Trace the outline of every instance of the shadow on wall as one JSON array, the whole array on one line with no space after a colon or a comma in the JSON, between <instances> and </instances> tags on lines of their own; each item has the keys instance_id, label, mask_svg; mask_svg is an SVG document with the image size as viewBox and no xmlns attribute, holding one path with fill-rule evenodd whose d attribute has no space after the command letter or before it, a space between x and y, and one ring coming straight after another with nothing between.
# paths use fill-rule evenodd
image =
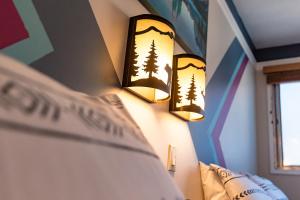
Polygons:
<instances>
[{"instance_id":1,"label":"shadow on wall","mask_svg":"<svg viewBox=\"0 0 300 200\"><path fill-rule=\"evenodd\" d=\"M59 0L45 1L33 0L35 6L51 42L54 48L53 52L36 61L31 64L33 67L59 81L73 89L90 94L98 94L101 89L108 87L120 87L120 83L118 79L97 23L92 11L89 1L83 0Z\"/></svg>"}]
</instances>

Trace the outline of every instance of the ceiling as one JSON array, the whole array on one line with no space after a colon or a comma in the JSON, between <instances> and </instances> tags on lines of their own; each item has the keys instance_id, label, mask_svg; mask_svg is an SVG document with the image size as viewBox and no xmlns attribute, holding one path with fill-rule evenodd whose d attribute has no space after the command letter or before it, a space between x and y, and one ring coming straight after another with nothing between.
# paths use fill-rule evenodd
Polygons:
<instances>
[{"instance_id":1,"label":"ceiling","mask_svg":"<svg viewBox=\"0 0 300 200\"><path fill-rule=\"evenodd\" d=\"M235 0L233 1L242 20L248 33L254 44L257 49L271 47L287 45L298 43L300 43L300 0Z\"/></svg>"},{"instance_id":2,"label":"ceiling","mask_svg":"<svg viewBox=\"0 0 300 200\"><path fill-rule=\"evenodd\" d=\"M249 45L258 61L277 59L275 54L279 54L279 58L295 57L300 56L300 0L225 0ZM299 51L296 55L295 50Z\"/></svg>"}]
</instances>

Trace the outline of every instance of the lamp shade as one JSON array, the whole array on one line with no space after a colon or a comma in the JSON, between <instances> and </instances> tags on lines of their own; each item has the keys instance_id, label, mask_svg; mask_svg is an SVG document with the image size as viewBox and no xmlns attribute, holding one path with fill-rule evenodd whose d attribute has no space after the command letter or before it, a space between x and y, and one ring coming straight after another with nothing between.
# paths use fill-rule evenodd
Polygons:
<instances>
[{"instance_id":1,"label":"lamp shade","mask_svg":"<svg viewBox=\"0 0 300 200\"><path fill-rule=\"evenodd\" d=\"M170 112L183 119L189 121L195 121L200 120L204 118L204 111L205 103L204 99L205 93L205 85L206 63L202 58L195 55L187 54L182 54L178 55L175 55L173 59L173 72L172 87L172 91L169 110Z\"/></svg>"},{"instance_id":2,"label":"lamp shade","mask_svg":"<svg viewBox=\"0 0 300 200\"><path fill-rule=\"evenodd\" d=\"M175 33L174 28L170 22L158 16L145 14L130 18L127 46L126 53L124 70L122 86L137 95L150 102L157 102L167 100L169 99L171 91L172 69L172 65Z\"/></svg>"}]
</instances>

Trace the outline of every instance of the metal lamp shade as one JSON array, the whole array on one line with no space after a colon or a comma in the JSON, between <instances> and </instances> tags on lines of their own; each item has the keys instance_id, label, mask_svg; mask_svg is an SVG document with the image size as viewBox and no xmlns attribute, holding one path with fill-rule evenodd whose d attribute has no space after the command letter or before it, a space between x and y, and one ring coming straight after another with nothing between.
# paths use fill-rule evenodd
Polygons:
<instances>
[{"instance_id":1,"label":"metal lamp shade","mask_svg":"<svg viewBox=\"0 0 300 200\"><path fill-rule=\"evenodd\" d=\"M205 95L205 89L206 63L202 58L195 55L187 54L181 54L179 55L175 55L173 59L173 70L172 91L170 103L170 112L183 119L189 121L196 121L200 120L204 118L204 111L205 103L204 99Z\"/></svg>"},{"instance_id":2,"label":"metal lamp shade","mask_svg":"<svg viewBox=\"0 0 300 200\"><path fill-rule=\"evenodd\" d=\"M141 15L130 18L128 37L124 70L122 86L131 92L148 101L149 102L158 102L170 99L172 72L172 65L175 33L174 28L170 22L160 17L154 15L150 15Z\"/></svg>"}]
</instances>

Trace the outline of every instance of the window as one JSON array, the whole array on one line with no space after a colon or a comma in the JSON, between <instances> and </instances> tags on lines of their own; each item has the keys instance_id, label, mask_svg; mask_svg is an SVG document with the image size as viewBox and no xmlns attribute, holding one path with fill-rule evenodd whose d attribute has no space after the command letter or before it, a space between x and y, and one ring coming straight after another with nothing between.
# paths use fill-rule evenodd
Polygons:
<instances>
[{"instance_id":1,"label":"window","mask_svg":"<svg viewBox=\"0 0 300 200\"><path fill-rule=\"evenodd\" d=\"M300 175L300 98L300 62L294 63L266 66L263 68L263 72L266 76L266 81L269 86L268 89L268 100L272 100L268 102L269 115L269 122L270 140L270 149L271 171L273 173Z\"/></svg>"},{"instance_id":2,"label":"window","mask_svg":"<svg viewBox=\"0 0 300 200\"><path fill-rule=\"evenodd\" d=\"M275 110L274 121L276 122L274 127L275 129L275 133L276 159L275 163L278 168L286 170L287 169L295 169L300 170L300 81L295 82L274 84L274 104Z\"/></svg>"}]
</instances>

